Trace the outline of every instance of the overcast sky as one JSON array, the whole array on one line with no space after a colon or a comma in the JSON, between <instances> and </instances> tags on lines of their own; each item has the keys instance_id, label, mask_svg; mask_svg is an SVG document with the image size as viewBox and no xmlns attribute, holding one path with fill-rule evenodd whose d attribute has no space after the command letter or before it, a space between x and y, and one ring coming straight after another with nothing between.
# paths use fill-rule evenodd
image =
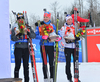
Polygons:
<instances>
[{"instance_id":1,"label":"overcast sky","mask_svg":"<svg viewBox=\"0 0 100 82\"><path fill-rule=\"evenodd\" d=\"M43 10L45 7L48 11L52 11L50 9L50 4L56 1L59 3L59 7L60 5L62 10L64 7L70 7L74 2L74 0L9 0L10 2L9 1L10 12L10 14L12 10L16 12L20 12L27 11L28 15L29 14L33 13L38 16L39 14L41 20L43 17Z\"/></svg>"}]
</instances>

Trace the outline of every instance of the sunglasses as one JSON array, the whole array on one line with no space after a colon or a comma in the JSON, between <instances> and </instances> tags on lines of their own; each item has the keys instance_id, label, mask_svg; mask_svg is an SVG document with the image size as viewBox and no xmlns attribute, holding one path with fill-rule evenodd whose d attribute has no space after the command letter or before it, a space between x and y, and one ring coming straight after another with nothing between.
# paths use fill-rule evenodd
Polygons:
<instances>
[{"instance_id":1,"label":"sunglasses","mask_svg":"<svg viewBox=\"0 0 100 82\"><path fill-rule=\"evenodd\" d=\"M24 16L19 16L21 17L17 17L17 21L19 19L24 19Z\"/></svg>"}]
</instances>

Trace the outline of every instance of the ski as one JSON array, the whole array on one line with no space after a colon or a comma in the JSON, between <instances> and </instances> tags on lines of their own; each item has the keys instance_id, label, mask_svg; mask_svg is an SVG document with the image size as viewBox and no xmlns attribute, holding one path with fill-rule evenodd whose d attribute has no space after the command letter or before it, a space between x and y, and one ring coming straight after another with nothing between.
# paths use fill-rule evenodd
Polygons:
<instances>
[{"instance_id":1,"label":"ski","mask_svg":"<svg viewBox=\"0 0 100 82\"><path fill-rule=\"evenodd\" d=\"M90 19L89 25L92 25L89 27L93 27L93 23L91 13L92 12L88 11L88 19Z\"/></svg>"},{"instance_id":2,"label":"ski","mask_svg":"<svg viewBox=\"0 0 100 82\"><path fill-rule=\"evenodd\" d=\"M44 64L47 65L47 60L46 56L45 47L46 46L42 45L42 49L43 55Z\"/></svg>"},{"instance_id":3,"label":"ski","mask_svg":"<svg viewBox=\"0 0 100 82\"><path fill-rule=\"evenodd\" d=\"M33 46L32 41L32 39L27 35L28 44L30 56L31 60L31 64L33 76L33 82L39 82L37 72L35 59L35 55ZM27 13L26 10L24 15L26 27L28 28L28 24L29 26L28 22ZM24 13L24 12L23 11L23 13Z\"/></svg>"},{"instance_id":4,"label":"ski","mask_svg":"<svg viewBox=\"0 0 100 82\"><path fill-rule=\"evenodd\" d=\"M75 41L75 46L76 44L75 51L75 60L74 65L75 63L74 68L74 82L79 82L79 64L78 60L79 56L79 42L77 41ZM74 8L74 16L75 28L75 35L76 37L78 27L77 24L77 8Z\"/></svg>"},{"instance_id":5,"label":"ski","mask_svg":"<svg viewBox=\"0 0 100 82\"><path fill-rule=\"evenodd\" d=\"M35 58L34 51L31 38L29 38L28 41L29 49L30 53L31 63L32 68L33 78L34 82L39 82L38 79L37 71L36 66Z\"/></svg>"},{"instance_id":6,"label":"ski","mask_svg":"<svg viewBox=\"0 0 100 82\"><path fill-rule=\"evenodd\" d=\"M50 82L49 72L48 71L47 60L45 48L44 43L42 46L43 57L44 63L47 67L46 71L47 69L47 76L48 82Z\"/></svg>"},{"instance_id":7,"label":"ski","mask_svg":"<svg viewBox=\"0 0 100 82\"><path fill-rule=\"evenodd\" d=\"M56 46L55 44L54 55L54 82L56 82L57 78L57 71L58 59L58 42L57 41L55 42ZM58 27L59 17L59 13L57 13L57 24L56 33L58 36Z\"/></svg>"}]
</instances>

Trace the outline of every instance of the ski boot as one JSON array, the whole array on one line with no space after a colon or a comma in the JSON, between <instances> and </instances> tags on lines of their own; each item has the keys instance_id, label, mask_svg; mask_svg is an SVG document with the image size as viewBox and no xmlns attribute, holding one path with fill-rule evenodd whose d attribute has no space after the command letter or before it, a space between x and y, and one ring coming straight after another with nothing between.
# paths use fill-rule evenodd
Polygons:
<instances>
[{"instance_id":1,"label":"ski boot","mask_svg":"<svg viewBox=\"0 0 100 82\"><path fill-rule=\"evenodd\" d=\"M48 79L44 79L44 82L48 82Z\"/></svg>"},{"instance_id":2,"label":"ski boot","mask_svg":"<svg viewBox=\"0 0 100 82\"><path fill-rule=\"evenodd\" d=\"M68 82L74 82L72 80L68 80Z\"/></svg>"},{"instance_id":3,"label":"ski boot","mask_svg":"<svg viewBox=\"0 0 100 82\"><path fill-rule=\"evenodd\" d=\"M50 82L53 82L53 78L50 78Z\"/></svg>"}]
</instances>

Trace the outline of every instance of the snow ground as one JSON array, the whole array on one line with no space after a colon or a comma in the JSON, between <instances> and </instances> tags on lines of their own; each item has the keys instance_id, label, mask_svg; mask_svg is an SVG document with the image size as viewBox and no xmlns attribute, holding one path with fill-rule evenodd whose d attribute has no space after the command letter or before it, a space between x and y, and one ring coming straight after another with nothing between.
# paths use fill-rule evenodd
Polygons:
<instances>
[{"instance_id":1,"label":"snow ground","mask_svg":"<svg viewBox=\"0 0 100 82\"><path fill-rule=\"evenodd\" d=\"M94 62L92 63L80 63L79 68L80 73L78 74L80 74L80 78L81 82L100 82L100 63L96 63ZM67 79L65 72L65 63L58 63L58 67L57 78L57 82L68 82ZM43 79L42 64L43 63L36 63L37 67L37 71L39 80L39 82L44 82ZM30 82L34 82L33 81L32 73L31 64L29 64ZM19 77L22 78L23 78L23 66L22 68L23 63L21 66L20 72L19 75L20 73ZM11 64L11 69L12 70L11 73L12 71L11 75L13 79L14 73L13 75L14 69L14 63ZM73 74L74 76L73 69L73 63L71 63L72 76ZM23 80L22 82L24 82Z\"/></svg>"}]
</instances>

